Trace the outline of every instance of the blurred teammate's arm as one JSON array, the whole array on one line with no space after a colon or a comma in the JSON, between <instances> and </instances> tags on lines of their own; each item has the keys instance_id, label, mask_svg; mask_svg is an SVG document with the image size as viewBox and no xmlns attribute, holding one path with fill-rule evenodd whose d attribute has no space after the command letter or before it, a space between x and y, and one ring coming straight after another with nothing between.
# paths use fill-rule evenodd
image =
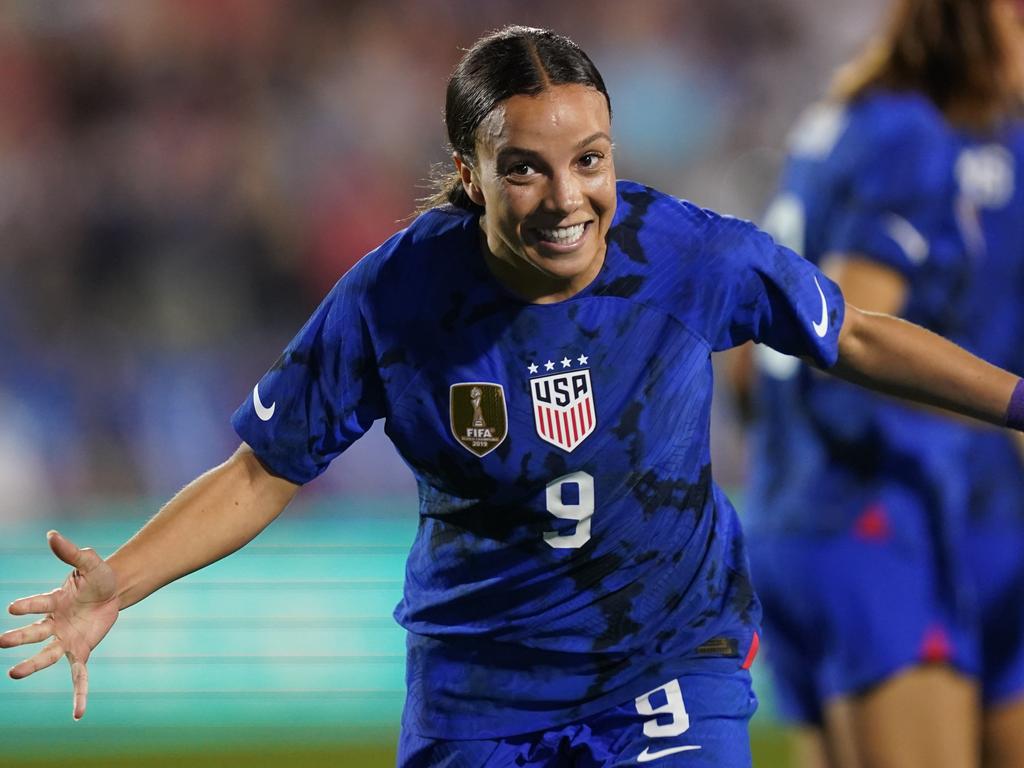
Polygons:
<instances>
[{"instance_id":1,"label":"blurred teammate's arm","mask_svg":"<svg viewBox=\"0 0 1024 768\"><path fill-rule=\"evenodd\" d=\"M168 583L218 560L244 546L277 517L294 496L300 486L269 473L244 442L230 459L196 479L181 491L133 537L106 560L117 576L119 604L121 608L132 605Z\"/></svg>"},{"instance_id":2,"label":"blurred teammate's arm","mask_svg":"<svg viewBox=\"0 0 1024 768\"><path fill-rule=\"evenodd\" d=\"M823 272L839 286L847 303L865 311L899 316L904 312L909 286L907 280L900 272L875 260L856 255L840 255L832 254L823 259L821 267Z\"/></svg>"}]
</instances>

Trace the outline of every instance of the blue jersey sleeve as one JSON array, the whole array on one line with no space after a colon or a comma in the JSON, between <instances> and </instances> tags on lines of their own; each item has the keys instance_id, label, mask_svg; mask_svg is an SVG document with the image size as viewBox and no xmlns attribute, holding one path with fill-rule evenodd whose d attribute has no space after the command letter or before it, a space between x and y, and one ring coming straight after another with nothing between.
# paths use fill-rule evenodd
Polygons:
<instances>
[{"instance_id":1,"label":"blue jersey sleeve","mask_svg":"<svg viewBox=\"0 0 1024 768\"><path fill-rule=\"evenodd\" d=\"M322 473L330 462L370 428L374 420L384 417L384 399L369 332L360 304L362 294L358 265L338 283L287 347L274 366L263 377L231 418L235 430L271 472L297 483L305 483Z\"/></svg>"},{"instance_id":2,"label":"blue jersey sleeve","mask_svg":"<svg viewBox=\"0 0 1024 768\"><path fill-rule=\"evenodd\" d=\"M828 229L822 251L859 255L888 266L908 278L934 253L944 248L956 248L958 235L952 196L954 181L950 173L950 144L938 130L915 130L914 126L905 126L898 130L890 129L890 136L867 137L861 142L854 142L863 153L849 178L842 208L837 211Z\"/></svg>"},{"instance_id":3,"label":"blue jersey sleeve","mask_svg":"<svg viewBox=\"0 0 1024 768\"><path fill-rule=\"evenodd\" d=\"M822 368L832 367L838 358L838 338L845 312L845 304L840 289L813 265L790 250L774 242L770 236L745 221L722 217L716 223L717 232L708 240L705 254L703 283L709 289L705 331L715 352L750 341L763 343L784 354L811 358Z\"/></svg>"}]
</instances>

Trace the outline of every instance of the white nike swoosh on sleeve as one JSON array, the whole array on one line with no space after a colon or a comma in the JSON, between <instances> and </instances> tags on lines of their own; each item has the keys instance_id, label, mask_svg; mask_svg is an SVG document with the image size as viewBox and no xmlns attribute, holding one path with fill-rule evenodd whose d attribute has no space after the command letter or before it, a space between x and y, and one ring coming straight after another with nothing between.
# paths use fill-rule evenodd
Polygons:
<instances>
[{"instance_id":1,"label":"white nike swoosh on sleeve","mask_svg":"<svg viewBox=\"0 0 1024 768\"><path fill-rule=\"evenodd\" d=\"M821 318L820 322L812 322L812 327L819 338L823 338L826 334L828 329L827 302L819 282L815 275L814 280L820 297L822 306L821 311Z\"/></svg>"},{"instance_id":2,"label":"white nike swoosh on sleeve","mask_svg":"<svg viewBox=\"0 0 1024 768\"><path fill-rule=\"evenodd\" d=\"M264 406L261 401L258 388L259 384L257 383L253 390L253 403L256 414L259 419L263 421L268 421L273 417L276 407L276 401L271 403L269 407Z\"/></svg>"},{"instance_id":3,"label":"white nike swoosh on sleeve","mask_svg":"<svg viewBox=\"0 0 1024 768\"><path fill-rule=\"evenodd\" d=\"M702 747L695 745L687 745L668 748L652 752L649 751L649 748L645 748L637 757L637 762L642 763L653 761L670 755L686 751L698 750Z\"/></svg>"}]
</instances>

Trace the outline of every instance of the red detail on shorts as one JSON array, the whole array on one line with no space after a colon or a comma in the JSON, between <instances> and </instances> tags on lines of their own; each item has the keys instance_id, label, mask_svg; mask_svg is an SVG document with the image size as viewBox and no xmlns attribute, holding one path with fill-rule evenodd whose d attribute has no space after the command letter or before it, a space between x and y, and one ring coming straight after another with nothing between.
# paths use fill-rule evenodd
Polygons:
<instances>
[{"instance_id":1,"label":"red detail on shorts","mask_svg":"<svg viewBox=\"0 0 1024 768\"><path fill-rule=\"evenodd\" d=\"M928 663L937 663L948 662L952 655L952 646L947 633L941 625L932 625L925 632L920 649L920 655L922 660Z\"/></svg>"},{"instance_id":2,"label":"red detail on shorts","mask_svg":"<svg viewBox=\"0 0 1024 768\"><path fill-rule=\"evenodd\" d=\"M891 534L891 529L885 508L878 502L868 507L856 520L854 524L854 532L860 538L871 541L880 541L887 540Z\"/></svg>"},{"instance_id":3,"label":"red detail on shorts","mask_svg":"<svg viewBox=\"0 0 1024 768\"><path fill-rule=\"evenodd\" d=\"M754 661L759 649L759 636L757 632L754 632L749 650L741 668L745 670L750 668Z\"/></svg>"}]
</instances>

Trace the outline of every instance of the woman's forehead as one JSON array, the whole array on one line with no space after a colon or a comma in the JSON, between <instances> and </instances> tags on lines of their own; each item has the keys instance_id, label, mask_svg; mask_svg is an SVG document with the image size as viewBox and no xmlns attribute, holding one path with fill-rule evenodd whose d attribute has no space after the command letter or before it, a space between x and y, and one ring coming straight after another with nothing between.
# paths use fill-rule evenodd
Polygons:
<instances>
[{"instance_id":1,"label":"woman's forehead","mask_svg":"<svg viewBox=\"0 0 1024 768\"><path fill-rule=\"evenodd\" d=\"M599 133L610 135L610 117L606 98L601 92L590 86L573 84L552 86L535 95L517 94L499 103L481 124L477 136L478 142L496 150L508 145L530 148L534 145L542 145L552 148L562 144L573 146L581 140Z\"/></svg>"}]
</instances>

